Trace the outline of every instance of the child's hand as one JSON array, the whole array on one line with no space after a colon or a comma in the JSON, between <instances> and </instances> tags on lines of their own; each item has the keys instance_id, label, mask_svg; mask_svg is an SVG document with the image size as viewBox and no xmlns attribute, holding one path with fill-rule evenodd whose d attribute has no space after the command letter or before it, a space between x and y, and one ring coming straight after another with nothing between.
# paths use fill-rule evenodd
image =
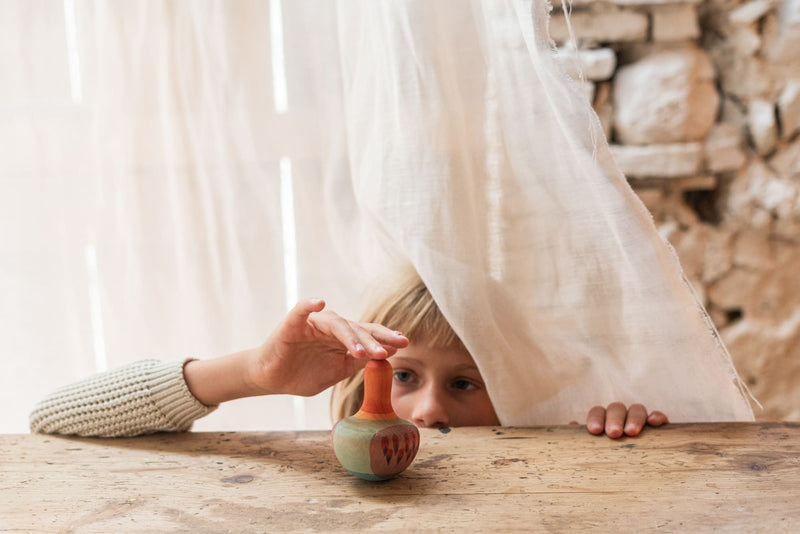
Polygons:
<instances>
[{"instance_id":1,"label":"child's hand","mask_svg":"<svg viewBox=\"0 0 800 534\"><path fill-rule=\"evenodd\" d=\"M407 338L380 325L346 320L332 311L322 311L326 304L321 300L305 300L297 304L280 323L261 346L214 359L189 361L184 367L184 376L189 390L201 403L210 406L238 398L270 394L314 395L352 374L365 365L367 360L387 358L409 343Z\"/></svg>"},{"instance_id":2,"label":"child's hand","mask_svg":"<svg viewBox=\"0 0 800 534\"><path fill-rule=\"evenodd\" d=\"M588 412L586 424L589 432L596 435L604 433L611 438L618 438L624 435L631 436L637 436L646 424L655 427L660 426L668 422L666 415L659 411L655 411L649 414L643 404L632 404L628 409L622 402L613 402L606 408L596 405Z\"/></svg>"},{"instance_id":3,"label":"child's hand","mask_svg":"<svg viewBox=\"0 0 800 534\"><path fill-rule=\"evenodd\" d=\"M409 340L400 334L378 324L350 321L331 311L323 311L326 302L319 300L306 300L298 303L256 351L248 375L251 383L264 393L277 393L307 396L315 395L330 386L351 375L365 364L368 359L384 359L394 354L398 348L405 348Z\"/></svg>"}]
</instances>

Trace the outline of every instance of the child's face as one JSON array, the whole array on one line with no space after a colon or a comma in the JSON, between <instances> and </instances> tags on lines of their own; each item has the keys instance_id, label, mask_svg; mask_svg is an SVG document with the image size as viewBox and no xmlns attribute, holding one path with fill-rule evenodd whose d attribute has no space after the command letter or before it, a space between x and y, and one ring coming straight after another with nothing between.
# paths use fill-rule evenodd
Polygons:
<instances>
[{"instance_id":1,"label":"child's face","mask_svg":"<svg viewBox=\"0 0 800 534\"><path fill-rule=\"evenodd\" d=\"M444 348L430 348L423 344L412 344L398 352L389 359L394 371L392 394L393 407L398 416L424 428L435 428L465 426L482 426L499 425L498 420L481 376L471 356L464 350Z\"/></svg>"}]
</instances>

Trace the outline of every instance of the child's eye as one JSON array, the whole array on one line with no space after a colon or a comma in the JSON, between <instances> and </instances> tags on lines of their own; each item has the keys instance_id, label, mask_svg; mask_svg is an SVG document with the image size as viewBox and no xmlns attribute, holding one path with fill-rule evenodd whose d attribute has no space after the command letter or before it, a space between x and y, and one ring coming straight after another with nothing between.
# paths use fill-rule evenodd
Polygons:
<instances>
[{"instance_id":1,"label":"child's eye","mask_svg":"<svg viewBox=\"0 0 800 534\"><path fill-rule=\"evenodd\" d=\"M458 379L453 382L453 388L460 390L470 390L477 389L477 386L470 381L465 379Z\"/></svg>"},{"instance_id":2,"label":"child's eye","mask_svg":"<svg viewBox=\"0 0 800 534\"><path fill-rule=\"evenodd\" d=\"M394 379L399 382L403 383L410 382L413 377L411 373L407 371L399 370L394 372Z\"/></svg>"}]
</instances>

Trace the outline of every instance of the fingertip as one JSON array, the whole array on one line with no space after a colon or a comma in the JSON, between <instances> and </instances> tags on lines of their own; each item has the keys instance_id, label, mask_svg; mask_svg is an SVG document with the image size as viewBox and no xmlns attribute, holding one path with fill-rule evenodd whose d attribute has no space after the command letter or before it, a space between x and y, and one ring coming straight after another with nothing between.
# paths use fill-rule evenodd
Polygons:
<instances>
[{"instance_id":1,"label":"fingertip","mask_svg":"<svg viewBox=\"0 0 800 534\"><path fill-rule=\"evenodd\" d=\"M383 331L380 330L373 333L373 337L380 340L384 345L388 345L396 349L407 347L410 343L409 339L399 331L391 331L387 334Z\"/></svg>"},{"instance_id":2,"label":"fingertip","mask_svg":"<svg viewBox=\"0 0 800 534\"><path fill-rule=\"evenodd\" d=\"M355 342L352 346L349 352L353 357L361 359L367 357L365 348L361 343Z\"/></svg>"},{"instance_id":3,"label":"fingertip","mask_svg":"<svg viewBox=\"0 0 800 534\"><path fill-rule=\"evenodd\" d=\"M615 439L621 437L623 434L623 429L619 426L613 425L615 426L610 426L606 428L606 435L610 438Z\"/></svg>"},{"instance_id":4,"label":"fingertip","mask_svg":"<svg viewBox=\"0 0 800 534\"><path fill-rule=\"evenodd\" d=\"M373 349L370 354L370 358L375 359L387 359L389 356L389 352L382 347L374 348Z\"/></svg>"},{"instance_id":5,"label":"fingertip","mask_svg":"<svg viewBox=\"0 0 800 534\"><path fill-rule=\"evenodd\" d=\"M655 411L649 415L647 419L647 423L652 426L660 426L664 424L668 423L668 419L664 413L657 411Z\"/></svg>"},{"instance_id":6,"label":"fingertip","mask_svg":"<svg viewBox=\"0 0 800 534\"><path fill-rule=\"evenodd\" d=\"M624 434L631 437L637 436L641 431L641 427L637 425L633 424L629 425L626 425L625 429L624 430Z\"/></svg>"},{"instance_id":7,"label":"fingertip","mask_svg":"<svg viewBox=\"0 0 800 534\"><path fill-rule=\"evenodd\" d=\"M398 346L400 348L405 348L410 344L410 340L400 332L395 331L393 333L396 341L395 346Z\"/></svg>"},{"instance_id":8,"label":"fingertip","mask_svg":"<svg viewBox=\"0 0 800 534\"><path fill-rule=\"evenodd\" d=\"M305 317L312 313L321 311L325 306L325 302L321 299L305 299L297 302L293 309L291 310L290 315L294 315L302 317Z\"/></svg>"},{"instance_id":9,"label":"fingertip","mask_svg":"<svg viewBox=\"0 0 800 534\"><path fill-rule=\"evenodd\" d=\"M310 308L314 311L320 311L324 308L326 304L324 299L318 298L311 298L307 300L308 306Z\"/></svg>"},{"instance_id":10,"label":"fingertip","mask_svg":"<svg viewBox=\"0 0 800 534\"><path fill-rule=\"evenodd\" d=\"M602 434L604 429L602 425L598 423L589 422L591 423L587 423L587 429L590 433L595 435Z\"/></svg>"},{"instance_id":11,"label":"fingertip","mask_svg":"<svg viewBox=\"0 0 800 534\"><path fill-rule=\"evenodd\" d=\"M386 349L382 347L373 347L365 348L361 342L354 341L351 348L348 351L350 355L359 360L368 360L372 359L379 360L387 359L390 355Z\"/></svg>"}]
</instances>

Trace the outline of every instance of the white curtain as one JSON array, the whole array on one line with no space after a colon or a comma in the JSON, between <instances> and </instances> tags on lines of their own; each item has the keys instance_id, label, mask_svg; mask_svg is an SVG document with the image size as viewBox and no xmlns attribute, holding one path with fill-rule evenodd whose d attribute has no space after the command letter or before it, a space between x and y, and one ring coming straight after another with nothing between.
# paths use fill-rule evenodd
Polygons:
<instances>
[{"instance_id":1,"label":"white curtain","mask_svg":"<svg viewBox=\"0 0 800 534\"><path fill-rule=\"evenodd\" d=\"M4 409L1 430L25 431L28 410L37 399L61 384L141 358L213 357L260 343L298 293L296 277L286 271L294 268L292 233L292 181L303 189L303 175L318 174L305 147L307 133L314 130L307 113L297 120L287 107L286 85L278 80L286 66L273 35L281 31L279 2L159 2L3 1L0 5L0 110L0 212L3 218L0 290L3 294L0 387ZM289 398L250 400L227 407L197 426L211 428L260 428L328 425L323 401L311 420L291 414L305 405ZM295 232L302 241L314 234Z\"/></svg>"},{"instance_id":2,"label":"white curtain","mask_svg":"<svg viewBox=\"0 0 800 534\"><path fill-rule=\"evenodd\" d=\"M361 219L380 232L385 247L414 265L478 363L501 421L507 425L563 423L583 419L589 407L618 400L664 410L673 421L750 420L753 413L726 350L683 275L673 250L657 236L652 220L615 165L598 120L581 90L557 68L547 35L548 6L543 2L435 2L389 3L364 1L339 10L340 56L344 90L344 138ZM364 259L365 268L374 263L372 253Z\"/></svg>"},{"instance_id":3,"label":"white curtain","mask_svg":"<svg viewBox=\"0 0 800 534\"><path fill-rule=\"evenodd\" d=\"M104 368L146 357L215 356L259 343L297 296L324 296L340 312L356 316L364 281L398 263L414 265L475 357L504 424L562 423L582 418L591 405L617 400L643 402L677 420L733 420L753 417L728 355L682 276L677 261L611 159L602 131L582 92L555 66L546 34L547 7L543 1L290 2L132 2L3 0L0 4L0 195L2 399L6 407L0 430L22 431L31 403L56 386ZM325 395L310 401L282 398L236 401L197 425L197 429L326 427Z\"/></svg>"}]
</instances>

